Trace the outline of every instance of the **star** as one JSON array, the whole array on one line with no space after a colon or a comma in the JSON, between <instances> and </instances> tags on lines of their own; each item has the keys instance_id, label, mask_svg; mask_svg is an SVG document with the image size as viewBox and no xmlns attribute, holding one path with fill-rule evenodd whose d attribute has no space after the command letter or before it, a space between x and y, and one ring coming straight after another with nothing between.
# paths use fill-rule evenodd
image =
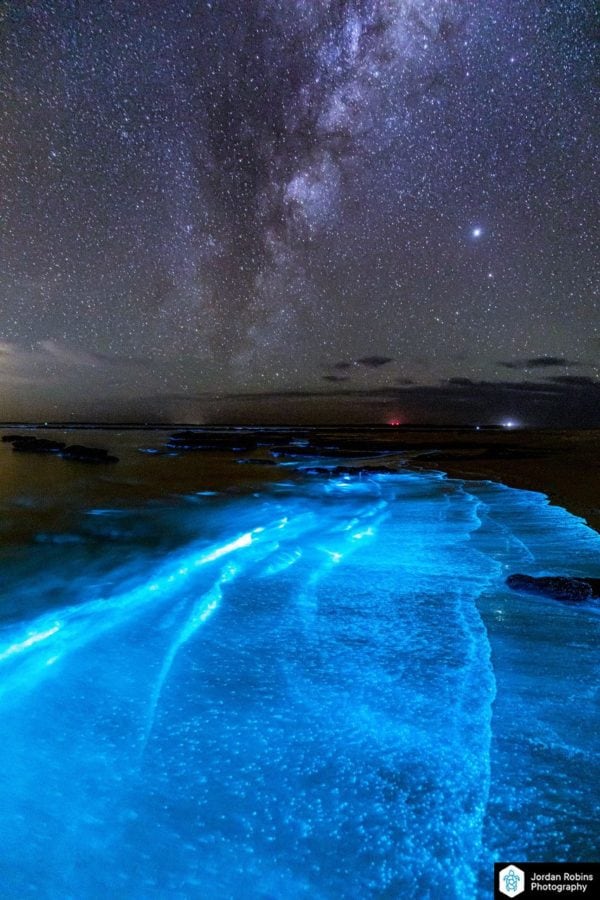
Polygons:
<instances>
[{"instance_id":1,"label":"star","mask_svg":"<svg viewBox=\"0 0 600 900\"><path fill-rule=\"evenodd\" d=\"M348 406L358 421L379 420L389 378L400 390L403 418L447 420L449 396L467 422L493 422L499 401L490 388L501 359L518 375L522 358L514 352L526 339L536 357L569 359L591 380L595 358L596 298L591 290L597 256L597 161L590 144L596 70L590 0L535 5L524 0L496 0L494 18L485 4L464 2L332 3L298 0L267 4L262 0L182 0L178 3L0 2L0 192L4 198L0 223L0 419L45 420L53 408L59 418L213 421L261 416L266 406L285 423L298 416L330 423ZM597 381L544 383L532 374L513 416L554 425L558 391L565 391L560 421L598 422ZM514 402L512 385L501 378L496 384ZM444 386L451 377L472 378L469 385ZM390 359L384 367L362 365L364 359ZM149 405L141 413L140 388Z\"/></svg>"}]
</instances>

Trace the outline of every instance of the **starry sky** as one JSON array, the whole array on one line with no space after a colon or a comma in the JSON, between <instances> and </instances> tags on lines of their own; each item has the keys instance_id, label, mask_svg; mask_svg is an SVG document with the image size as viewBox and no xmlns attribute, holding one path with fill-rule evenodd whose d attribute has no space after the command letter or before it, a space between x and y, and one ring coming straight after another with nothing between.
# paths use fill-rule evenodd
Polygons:
<instances>
[{"instance_id":1,"label":"starry sky","mask_svg":"<svg viewBox=\"0 0 600 900\"><path fill-rule=\"evenodd\" d=\"M600 425L599 350L600 163L598 122L600 15L594 0L157 0L0 0L0 418L204 422L430 422L575 426Z\"/></svg>"}]
</instances>

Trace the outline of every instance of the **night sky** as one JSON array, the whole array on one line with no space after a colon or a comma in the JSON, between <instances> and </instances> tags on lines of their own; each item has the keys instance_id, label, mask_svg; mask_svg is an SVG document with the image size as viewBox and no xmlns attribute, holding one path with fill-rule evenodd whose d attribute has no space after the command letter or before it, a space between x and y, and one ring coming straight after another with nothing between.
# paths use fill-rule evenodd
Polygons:
<instances>
[{"instance_id":1,"label":"night sky","mask_svg":"<svg viewBox=\"0 0 600 900\"><path fill-rule=\"evenodd\" d=\"M598 363L600 14L595 0L237 0L0 0L0 418L221 422L429 422L600 425Z\"/></svg>"}]
</instances>

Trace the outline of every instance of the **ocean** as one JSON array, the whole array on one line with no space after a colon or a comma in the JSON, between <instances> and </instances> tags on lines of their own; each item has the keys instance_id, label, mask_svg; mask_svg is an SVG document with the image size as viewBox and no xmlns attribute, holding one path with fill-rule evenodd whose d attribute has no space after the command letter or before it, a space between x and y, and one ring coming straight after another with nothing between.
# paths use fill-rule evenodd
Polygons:
<instances>
[{"instance_id":1,"label":"ocean","mask_svg":"<svg viewBox=\"0 0 600 900\"><path fill-rule=\"evenodd\" d=\"M0 892L2 897L95 898L484 898L492 895L493 861L597 859L600 719L598 684L599 605L563 603L509 591L504 580L512 572L600 577L600 535L539 494L417 470L402 455L376 457L397 473L309 474L304 469L349 462L328 456L271 457L266 446L253 453L169 450L166 431L128 430L42 435L110 449L121 460L113 465L92 465L0 448L0 710ZM239 464L250 456L277 464Z\"/></svg>"}]
</instances>

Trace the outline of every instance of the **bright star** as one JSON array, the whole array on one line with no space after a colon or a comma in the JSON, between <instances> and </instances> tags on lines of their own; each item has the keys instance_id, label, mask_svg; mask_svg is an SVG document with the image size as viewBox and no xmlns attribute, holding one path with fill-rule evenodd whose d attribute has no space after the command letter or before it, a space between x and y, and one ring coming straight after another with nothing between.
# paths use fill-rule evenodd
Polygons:
<instances>
[{"instance_id":1,"label":"bright star","mask_svg":"<svg viewBox=\"0 0 600 900\"><path fill-rule=\"evenodd\" d=\"M471 233L473 238L477 238L481 237L483 233L483 229L481 227L477 226L473 228Z\"/></svg>"}]
</instances>

